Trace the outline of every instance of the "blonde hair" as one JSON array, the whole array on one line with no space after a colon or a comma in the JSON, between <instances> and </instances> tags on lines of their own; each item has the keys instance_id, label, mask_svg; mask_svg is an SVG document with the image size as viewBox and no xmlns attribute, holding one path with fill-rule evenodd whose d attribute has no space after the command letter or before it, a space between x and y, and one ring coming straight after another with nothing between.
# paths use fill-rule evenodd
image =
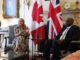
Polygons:
<instances>
[{"instance_id":1,"label":"blonde hair","mask_svg":"<svg viewBox=\"0 0 80 60\"><path fill-rule=\"evenodd\" d=\"M24 19L22 18L21 17L19 21L23 22L24 23L23 28L24 29L26 29L26 25Z\"/></svg>"}]
</instances>

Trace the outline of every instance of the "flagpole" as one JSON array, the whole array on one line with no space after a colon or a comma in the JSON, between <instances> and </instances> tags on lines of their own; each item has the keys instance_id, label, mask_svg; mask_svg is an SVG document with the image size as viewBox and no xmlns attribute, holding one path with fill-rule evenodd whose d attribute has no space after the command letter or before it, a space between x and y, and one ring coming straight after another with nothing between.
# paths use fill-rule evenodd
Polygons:
<instances>
[{"instance_id":1,"label":"flagpole","mask_svg":"<svg viewBox=\"0 0 80 60\"><path fill-rule=\"evenodd\" d=\"M24 0L24 16L23 16L26 21L26 5L28 6L27 2L28 3L28 0ZM30 52L28 52L28 60L30 60ZM30 40L30 38L27 39ZM28 47L29 47L29 44L28 44ZM29 43L29 41L28 42ZM28 7L29 8L29 7Z\"/></svg>"},{"instance_id":2,"label":"flagpole","mask_svg":"<svg viewBox=\"0 0 80 60\"><path fill-rule=\"evenodd\" d=\"M35 50L36 54L35 52L36 56L38 53L38 44L36 44L35 48L36 52Z\"/></svg>"},{"instance_id":3,"label":"flagpole","mask_svg":"<svg viewBox=\"0 0 80 60\"><path fill-rule=\"evenodd\" d=\"M34 42L33 41L34 39L32 37L32 60L34 60L34 47L33 49L34 45L33 47Z\"/></svg>"}]
</instances>

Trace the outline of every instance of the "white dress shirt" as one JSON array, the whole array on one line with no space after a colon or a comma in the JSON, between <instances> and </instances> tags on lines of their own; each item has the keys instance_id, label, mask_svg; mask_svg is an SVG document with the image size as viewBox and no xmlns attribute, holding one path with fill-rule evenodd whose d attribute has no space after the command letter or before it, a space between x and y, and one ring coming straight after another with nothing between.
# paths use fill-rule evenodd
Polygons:
<instances>
[{"instance_id":1,"label":"white dress shirt","mask_svg":"<svg viewBox=\"0 0 80 60\"><path fill-rule=\"evenodd\" d=\"M64 40L69 30L72 26L70 26L65 29L60 37L60 40Z\"/></svg>"}]
</instances>

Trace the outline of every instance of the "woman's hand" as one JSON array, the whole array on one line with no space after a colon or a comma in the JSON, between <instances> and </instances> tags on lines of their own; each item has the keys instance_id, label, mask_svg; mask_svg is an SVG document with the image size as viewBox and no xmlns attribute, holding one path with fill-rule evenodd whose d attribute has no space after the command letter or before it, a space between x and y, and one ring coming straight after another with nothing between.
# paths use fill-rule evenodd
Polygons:
<instances>
[{"instance_id":1,"label":"woman's hand","mask_svg":"<svg viewBox=\"0 0 80 60\"><path fill-rule=\"evenodd\" d=\"M26 29L26 35L30 36L28 35L30 35L29 29Z\"/></svg>"},{"instance_id":2,"label":"woman's hand","mask_svg":"<svg viewBox=\"0 0 80 60\"><path fill-rule=\"evenodd\" d=\"M17 45L14 49L15 54L19 49L19 45Z\"/></svg>"},{"instance_id":3,"label":"woman's hand","mask_svg":"<svg viewBox=\"0 0 80 60\"><path fill-rule=\"evenodd\" d=\"M14 52L16 53L18 49L16 48L18 47L14 48Z\"/></svg>"}]
</instances>

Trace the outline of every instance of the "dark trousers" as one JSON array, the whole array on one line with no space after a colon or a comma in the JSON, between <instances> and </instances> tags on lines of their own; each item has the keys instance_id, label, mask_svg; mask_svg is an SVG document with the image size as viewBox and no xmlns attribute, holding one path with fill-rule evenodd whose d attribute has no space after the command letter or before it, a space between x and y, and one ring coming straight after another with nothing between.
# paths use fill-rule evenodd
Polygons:
<instances>
[{"instance_id":1,"label":"dark trousers","mask_svg":"<svg viewBox=\"0 0 80 60\"><path fill-rule=\"evenodd\" d=\"M43 52L44 50L45 40L44 40L40 42L38 46L38 50L39 52Z\"/></svg>"},{"instance_id":2,"label":"dark trousers","mask_svg":"<svg viewBox=\"0 0 80 60\"><path fill-rule=\"evenodd\" d=\"M52 44L52 40L48 40L45 42L43 55L44 59L45 60L50 60L50 55Z\"/></svg>"},{"instance_id":3,"label":"dark trousers","mask_svg":"<svg viewBox=\"0 0 80 60\"><path fill-rule=\"evenodd\" d=\"M70 42L63 41L60 45L57 41L53 44L52 48L53 46L53 50L52 54L53 52L52 60L60 60L61 58L60 59L61 55L61 50L65 50L65 53L70 50L69 49Z\"/></svg>"},{"instance_id":4,"label":"dark trousers","mask_svg":"<svg viewBox=\"0 0 80 60\"><path fill-rule=\"evenodd\" d=\"M50 53L52 53L53 54L52 59L53 60L60 60L61 53L59 52L62 50L63 50L67 51L69 43L62 42L64 43L60 44L56 41L53 43L53 40L49 40L47 41L46 41L44 49L44 53L43 56L45 59L43 60L50 60ZM51 50L52 48L52 52Z\"/></svg>"},{"instance_id":5,"label":"dark trousers","mask_svg":"<svg viewBox=\"0 0 80 60\"><path fill-rule=\"evenodd\" d=\"M53 50L52 54L53 52L52 60L60 60L61 52L60 54L61 47L62 49L61 45L56 42L57 43L54 43Z\"/></svg>"}]
</instances>

